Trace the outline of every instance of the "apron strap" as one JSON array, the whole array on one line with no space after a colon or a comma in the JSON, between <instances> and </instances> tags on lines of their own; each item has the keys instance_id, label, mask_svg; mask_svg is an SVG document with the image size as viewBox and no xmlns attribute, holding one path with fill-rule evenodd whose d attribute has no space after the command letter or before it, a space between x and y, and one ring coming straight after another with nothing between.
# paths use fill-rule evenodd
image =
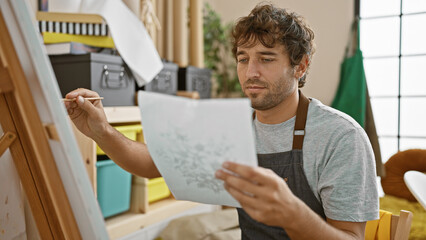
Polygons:
<instances>
[{"instance_id":1,"label":"apron strap","mask_svg":"<svg viewBox=\"0 0 426 240\"><path fill-rule=\"evenodd\" d=\"M299 89L299 101L297 110L296 114L296 118L293 136L293 145L292 149L300 149L300 151L303 147L303 143L305 132L305 128L307 117L308 108L310 100L302 94L302 93ZM253 120L254 120L256 116L256 112L254 111L252 115Z\"/></svg>"},{"instance_id":2,"label":"apron strap","mask_svg":"<svg viewBox=\"0 0 426 240\"><path fill-rule=\"evenodd\" d=\"M307 118L308 108L310 100L302 94L302 93L299 89L299 101L296 116L294 131L293 136L293 145L292 150L298 149L302 150L303 146L303 142L305 134L305 127Z\"/></svg>"}]
</instances>

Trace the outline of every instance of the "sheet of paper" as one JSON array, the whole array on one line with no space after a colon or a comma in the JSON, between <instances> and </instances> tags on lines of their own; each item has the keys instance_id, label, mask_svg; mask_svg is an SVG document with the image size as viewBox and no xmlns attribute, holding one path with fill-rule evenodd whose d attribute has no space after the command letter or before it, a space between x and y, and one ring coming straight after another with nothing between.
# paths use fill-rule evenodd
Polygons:
<instances>
[{"instance_id":1,"label":"sheet of paper","mask_svg":"<svg viewBox=\"0 0 426 240\"><path fill-rule=\"evenodd\" d=\"M143 128L144 137L147 143L148 149L156 165L174 196L180 200L187 200L204 203L240 207L239 203L224 189L222 181L216 179L214 175L224 161L232 161L252 166L257 166L257 159L255 148L250 104L248 99L211 99L197 100L143 91L139 91L138 98Z\"/></svg>"},{"instance_id":2,"label":"sheet of paper","mask_svg":"<svg viewBox=\"0 0 426 240\"><path fill-rule=\"evenodd\" d=\"M115 45L121 56L131 70L140 87L151 81L162 69L163 65L155 46L145 28L143 24L125 4L120 0L54 0L49 11L58 10L60 11L75 12L75 8L79 6L78 12L101 15L107 23ZM66 10L68 7L70 10Z\"/></svg>"}]
</instances>

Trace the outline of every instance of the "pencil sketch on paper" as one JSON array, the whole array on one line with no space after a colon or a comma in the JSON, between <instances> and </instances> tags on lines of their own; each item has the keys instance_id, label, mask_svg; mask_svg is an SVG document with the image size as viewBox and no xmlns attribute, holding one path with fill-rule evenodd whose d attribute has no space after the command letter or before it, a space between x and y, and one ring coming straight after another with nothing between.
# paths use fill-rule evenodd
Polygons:
<instances>
[{"instance_id":1,"label":"pencil sketch on paper","mask_svg":"<svg viewBox=\"0 0 426 240\"><path fill-rule=\"evenodd\" d=\"M198 188L203 189L209 189L216 193L224 192L223 183L214 177L214 172L222 167L219 160L225 160L224 157L229 156L229 152L234 146L222 144L227 141L225 135L218 139L219 138L210 138L203 142L192 139L184 131L179 131L177 127L172 127L173 131L162 132L159 135L165 147L161 149L156 149L156 154L163 160L166 165L170 166L181 174L185 179L187 185L194 185ZM192 170L196 168L196 172Z\"/></svg>"},{"instance_id":2,"label":"pencil sketch on paper","mask_svg":"<svg viewBox=\"0 0 426 240\"><path fill-rule=\"evenodd\" d=\"M242 207L225 189L222 181L215 178L215 172L220 169L223 162L230 161L252 166L257 166L257 162L251 118L250 102L246 99L239 99L219 100L215 99L201 100L186 99L167 95L141 91L138 95L140 105L144 139L146 140L148 149L156 166L176 199L193 201L210 204L216 204L237 207Z\"/></svg>"}]
</instances>

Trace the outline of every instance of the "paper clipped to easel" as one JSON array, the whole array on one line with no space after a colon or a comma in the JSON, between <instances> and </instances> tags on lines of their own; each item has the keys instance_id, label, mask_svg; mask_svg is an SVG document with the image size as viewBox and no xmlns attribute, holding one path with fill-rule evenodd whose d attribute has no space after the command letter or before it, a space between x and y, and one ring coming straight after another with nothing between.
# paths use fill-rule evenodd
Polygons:
<instances>
[{"instance_id":1,"label":"paper clipped to easel","mask_svg":"<svg viewBox=\"0 0 426 240\"><path fill-rule=\"evenodd\" d=\"M143 24L125 5L121 0L53 0L49 2L49 11L64 12L76 12L92 14L98 14L102 16L108 24L115 46L124 60L131 70L139 86L142 86L151 81L161 70L163 65L155 46L150 37Z\"/></svg>"},{"instance_id":2,"label":"paper clipped to easel","mask_svg":"<svg viewBox=\"0 0 426 240\"><path fill-rule=\"evenodd\" d=\"M212 204L240 207L239 203L226 191L221 180L216 179L214 174L221 166L224 161L232 161L251 166L257 166L257 158L255 150L254 137L251 119L252 110L248 99L209 99L197 100L149 92L139 91L138 99L145 139L150 153L156 165L176 199Z\"/></svg>"}]
</instances>

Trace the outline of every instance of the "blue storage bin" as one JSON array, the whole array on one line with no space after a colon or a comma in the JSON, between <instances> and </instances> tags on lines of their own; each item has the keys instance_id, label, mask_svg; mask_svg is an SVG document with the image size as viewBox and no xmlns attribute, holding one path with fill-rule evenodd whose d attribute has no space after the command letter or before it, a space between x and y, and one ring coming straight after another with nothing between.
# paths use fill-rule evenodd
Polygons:
<instances>
[{"instance_id":1,"label":"blue storage bin","mask_svg":"<svg viewBox=\"0 0 426 240\"><path fill-rule=\"evenodd\" d=\"M131 174L122 169L111 160L103 160L101 161L97 161L96 165L97 167L97 196L98 200L102 213L105 218L127 211L130 207L131 187Z\"/></svg>"}]
</instances>

